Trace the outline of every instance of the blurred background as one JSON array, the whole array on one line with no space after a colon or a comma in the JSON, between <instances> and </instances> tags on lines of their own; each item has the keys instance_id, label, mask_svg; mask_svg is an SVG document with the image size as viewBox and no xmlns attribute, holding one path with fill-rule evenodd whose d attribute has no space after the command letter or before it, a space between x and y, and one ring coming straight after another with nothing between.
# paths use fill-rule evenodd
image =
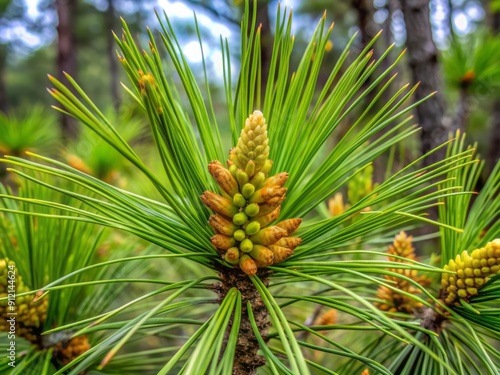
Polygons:
<instances>
[{"instance_id":1,"label":"blurred background","mask_svg":"<svg viewBox=\"0 0 500 375\"><path fill-rule=\"evenodd\" d=\"M128 124L126 132L130 141L140 139L143 117L137 115L137 110L119 84L126 79L116 55L112 31L121 36L121 16L125 19L138 41L145 40L147 25L154 31L157 24L155 10L166 13L174 25L187 59L203 80L202 55L194 22L195 11L203 43L203 51L216 106L225 112L220 41L226 38L233 47L238 46L240 20L245 4L243 0L184 1L147 0L0 0L0 151L4 154L19 155L28 150L57 156L107 181L119 182L117 171L125 167L92 135L68 118L49 108L52 102L45 89L48 85L47 73L61 78L63 70L74 77L97 105L119 123ZM387 69L403 49L408 50L396 69L400 84L422 82L416 96L417 100L435 91L435 95L416 110L416 120L423 129L421 135L395 152L402 163L436 146L459 128L477 142L480 155L487 160L486 176L499 155L500 133L500 38L500 0L457 0L284 0L280 6L292 7L298 59L318 20L326 9L328 21L336 22L324 67L324 81L339 54L355 33L354 54L360 52L379 31L384 30L374 47L374 58L379 57L393 42L396 46L378 69ZM262 24L262 55L264 74L269 68L275 17L278 1L256 1L258 22ZM375 180L383 178L384 166L375 166ZM232 72L238 72L238 54L232 56Z\"/></svg>"}]
</instances>

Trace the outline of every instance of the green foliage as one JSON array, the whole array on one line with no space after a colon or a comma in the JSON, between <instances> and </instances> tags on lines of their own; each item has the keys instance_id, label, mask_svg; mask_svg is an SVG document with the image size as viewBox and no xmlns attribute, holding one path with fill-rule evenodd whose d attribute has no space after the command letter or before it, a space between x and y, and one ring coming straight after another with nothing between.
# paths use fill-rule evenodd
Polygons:
<instances>
[{"instance_id":1,"label":"green foliage","mask_svg":"<svg viewBox=\"0 0 500 375\"><path fill-rule=\"evenodd\" d=\"M83 128L81 133L77 140L69 144L65 151L67 162L76 168L107 182L120 185L125 183L126 170L129 166L125 161L122 155L88 128ZM120 134L129 142L137 144L141 140L143 131L143 123L141 119L133 117L133 113L122 110L122 112L112 115L116 117L115 123L120 124Z\"/></svg>"},{"instance_id":2,"label":"green foliage","mask_svg":"<svg viewBox=\"0 0 500 375\"><path fill-rule=\"evenodd\" d=\"M0 153L5 154L21 156L27 151L34 151L52 155L55 147L58 143L60 138L59 131L56 121L56 117L53 112L48 112L44 107L38 106L33 106L13 111L8 114L0 113Z\"/></svg>"},{"instance_id":3,"label":"green foliage","mask_svg":"<svg viewBox=\"0 0 500 375\"><path fill-rule=\"evenodd\" d=\"M500 223L498 219L498 213L500 209L500 202L497 198L500 191L500 163L497 163L483 187L480 194L475 197L474 189L480 177L484 162L470 154L470 156L462 160L464 167L448 172L447 181L443 187L449 187L457 183L464 188L464 192L450 195L441 200L443 204L439 206L439 217L441 222L446 223L452 226L464 229L462 233L450 230L445 227L441 227L441 266L446 263L464 250L471 250L484 246L487 242L500 236ZM457 132L457 140L447 150L448 155L455 155L463 152L466 148L472 151L471 147L466 147L465 135L461 136Z\"/></svg>"},{"instance_id":4,"label":"green foliage","mask_svg":"<svg viewBox=\"0 0 500 375\"><path fill-rule=\"evenodd\" d=\"M500 58L500 37L491 35L484 29L461 39L454 40L448 49L442 53L443 69L447 83L453 90L464 90L471 95L479 95L482 99L486 98L498 98L500 94L498 84L500 77L500 69L497 63Z\"/></svg>"}]
</instances>

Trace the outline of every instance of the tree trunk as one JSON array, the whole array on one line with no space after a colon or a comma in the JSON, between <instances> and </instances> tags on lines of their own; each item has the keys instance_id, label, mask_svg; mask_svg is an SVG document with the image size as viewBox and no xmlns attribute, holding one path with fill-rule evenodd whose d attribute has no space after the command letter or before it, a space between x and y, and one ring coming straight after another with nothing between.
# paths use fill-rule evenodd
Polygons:
<instances>
[{"instance_id":1,"label":"tree trunk","mask_svg":"<svg viewBox=\"0 0 500 375\"><path fill-rule=\"evenodd\" d=\"M457 105L455 117L455 122L456 128L460 129L464 132L466 130L470 114L470 100L467 87L468 85L465 84L460 87L459 94L459 99Z\"/></svg>"},{"instance_id":2,"label":"tree trunk","mask_svg":"<svg viewBox=\"0 0 500 375\"><path fill-rule=\"evenodd\" d=\"M8 103L6 87L5 80L5 76L7 57L7 53L8 49L7 45L2 44L0 47L0 112L6 113L8 108Z\"/></svg>"},{"instance_id":3,"label":"tree trunk","mask_svg":"<svg viewBox=\"0 0 500 375\"><path fill-rule=\"evenodd\" d=\"M260 35L261 39L261 71L262 75L261 98L264 98L267 82L267 78L269 74L271 59L272 59L273 41L273 36L271 31L271 27L269 13L268 1L257 0L256 24L257 26L261 25ZM253 0L250 3L250 14L253 14Z\"/></svg>"},{"instance_id":4,"label":"tree trunk","mask_svg":"<svg viewBox=\"0 0 500 375\"><path fill-rule=\"evenodd\" d=\"M426 153L447 140L449 131L453 131L450 126L446 126L445 115L445 101L443 95L442 75L437 56L437 49L432 38L432 32L429 15L429 0L401 0L403 14L405 19L407 39L406 43L409 56L409 64L415 83L420 82L420 86L416 92L416 99L419 100L436 91L434 96L425 101L416 108L419 122L421 127L421 143L422 152ZM443 158L445 152L442 148L425 160L426 166Z\"/></svg>"},{"instance_id":5,"label":"tree trunk","mask_svg":"<svg viewBox=\"0 0 500 375\"><path fill-rule=\"evenodd\" d=\"M491 171L495 164L499 161L500 157L500 100L495 100L493 107L491 121L491 128L489 133L490 141L488 153L487 158L487 168ZM492 15L492 30L496 35L500 35L500 12L497 12Z\"/></svg>"},{"instance_id":6,"label":"tree trunk","mask_svg":"<svg viewBox=\"0 0 500 375\"><path fill-rule=\"evenodd\" d=\"M114 0L107 0L108 7L105 16L105 21L107 36L107 51L109 62L110 83L111 87L111 95L114 107L117 113L120 106L119 78L119 74L117 61L117 57L115 51L115 41L113 36L112 31L115 27L115 13Z\"/></svg>"},{"instance_id":7,"label":"tree trunk","mask_svg":"<svg viewBox=\"0 0 500 375\"><path fill-rule=\"evenodd\" d=\"M351 7L355 10L357 18L357 25L361 36L360 51L365 49L369 42L373 39L380 28L375 22L373 17L374 13L373 0L351 0ZM379 157L374 162L374 177L376 181L381 181L385 172L386 162L383 157ZM378 59L380 55L379 50L384 51L388 46L387 46L379 40L375 47L372 48L374 53L373 60ZM377 90L373 90L365 97L364 101L367 105L372 102L375 97ZM374 80L371 76L363 83L362 90L366 90ZM388 57L382 62L382 69L389 67L389 60ZM377 133L377 138L383 135L388 130L385 129L378 134ZM389 90L384 93L384 99L388 99ZM379 107L377 105L371 109L375 112ZM390 29L385 31L385 35L390 34Z\"/></svg>"},{"instance_id":8,"label":"tree trunk","mask_svg":"<svg viewBox=\"0 0 500 375\"><path fill-rule=\"evenodd\" d=\"M452 41L455 37L455 34L453 22L454 9L453 4L453 0L448 0L447 3L448 8L447 19L447 26L449 30L450 39L452 39Z\"/></svg>"},{"instance_id":9,"label":"tree trunk","mask_svg":"<svg viewBox=\"0 0 500 375\"><path fill-rule=\"evenodd\" d=\"M77 0L55 0L58 18L58 22L57 31L58 35L57 50L57 58L58 78L62 80L64 77L63 72L66 72L74 78L76 78L77 69L76 50L75 35L74 30L76 18L77 4ZM78 130L76 121L68 116L64 115L61 119L62 134L64 139L69 139L74 138L78 135Z\"/></svg>"},{"instance_id":10,"label":"tree trunk","mask_svg":"<svg viewBox=\"0 0 500 375\"><path fill-rule=\"evenodd\" d=\"M361 44L360 49L363 50L375 36L379 30L373 18L374 12L373 0L352 0L352 6L355 10L357 14L358 26L361 36ZM363 90L369 87L373 78L369 76L363 85ZM375 96L375 92L371 91L365 100L370 103ZM374 54L373 58L377 59L380 55L377 50L377 48L373 48Z\"/></svg>"},{"instance_id":11,"label":"tree trunk","mask_svg":"<svg viewBox=\"0 0 500 375\"><path fill-rule=\"evenodd\" d=\"M361 48L365 48L367 44L371 41L378 31L373 18L374 9L372 0L352 0L352 7L357 11L358 26L360 30L361 38Z\"/></svg>"}]
</instances>

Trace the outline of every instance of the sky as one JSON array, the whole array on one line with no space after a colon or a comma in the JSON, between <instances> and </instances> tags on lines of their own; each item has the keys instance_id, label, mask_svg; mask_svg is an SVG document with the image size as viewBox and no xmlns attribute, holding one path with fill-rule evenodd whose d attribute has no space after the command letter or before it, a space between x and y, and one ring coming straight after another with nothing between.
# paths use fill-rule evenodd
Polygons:
<instances>
[{"instance_id":1,"label":"sky","mask_svg":"<svg viewBox=\"0 0 500 375\"><path fill-rule=\"evenodd\" d=\"M24 45L23 48L35 49L50 43L56 38L56 29L48 30L43 34L35 33L29 31L20 23L16 22L12 22L0 32L0 41L7 42L9 41L22 40ZM197 7L196 12L197 18L200 26L208 30L217 38L221 35L224 38L230 38L235 31L222 22L219 22L203 11L201 7ZM178 20L189 22L193 22L193 10L181 1L163 0L156 0L156 4L155 9L175 9L175 12L171 12L169 16L173 21ZM47 24L57 24L56 15L52 13L48 12L41 14L38 10L39 0L16 0L21 1L27 6L27 14L32 20L42 15ZM188 59L193 62L201 62L201 55L198 40L190 40L183 46L183 50ZM134 1L128 0L119 2L122 8L120 10L126 13L130 13L134 11ZM102 0L91 0L99 10L106 10L106 2ZM293 6L294 0L282 0L281 4L285 6ZM25 53L14 45L14 52L24 55ZM154 24L157 22L152 14L151 21L146 23ZM205 52L209 56L210 51L206 50L207 46L204 46Z\"/></svg>"},{"instance_id":2,"label":"sky","mask_svg":"<svg viewBox=\"0 0 500 375\"><path fill-rule=\"evenodd\" d=\"M25 46L34 49L52 42L56 37L56 31L54 27L43 34L30 33L21 23L12 23L0 33L0 41L22 40ZM478 1L455 0L454 2L457 6L453 20L455 32L460 35L465 35L472 30L474 23L484 18L484 12ZM434 35L437 45L445 48L449 32L446 21L448 0L431 0L431 16L434 26ZM210 31L217 40L220 34L225 38L231 38L236 31L223 23L215 20L213 16L205 13L200 6L196 11L199 24L205 29ZM193 22L193 10L181 1L165 0L156 0L156 9L176 9L168 15L173 21L178 20L186 22ZM183 51L191 62L196 63L201 61L201 53L197 39L184 40ZM404 44L404 24L402 20L402 15L396 12L393 16L393 31L398 44ZM382 25L387 16L387 11L383 8L387 0L374 0L375 9L375 20ZM37 9L39 0L16 0L23 1L27 6L27 12L32 19L36 19L40 14ZM120 3L124 12L133 12L135 2L131 0L122 0ZM45 11L43 15L47 24L56 24L56 15ZM205 55L211 58L213 54L220 54L220 52L211 51L209 45L204 45ZM107 3L103 0L93 0L95 6L104 10ZM282 6L293 7L297 0L281 0ZM27 53L18 47L14 43L14 52L22 55ZM153 24L157 22L153 18L148 23Z\"/></svg>"}]
</instances>

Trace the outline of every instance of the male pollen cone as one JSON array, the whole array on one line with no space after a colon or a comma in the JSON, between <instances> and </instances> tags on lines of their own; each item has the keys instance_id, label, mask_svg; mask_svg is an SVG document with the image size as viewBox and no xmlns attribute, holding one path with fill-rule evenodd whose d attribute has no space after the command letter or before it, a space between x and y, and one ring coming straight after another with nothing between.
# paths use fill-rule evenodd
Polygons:
<instances>
[{"instance_id":1,"label":"male pollen cone","mask_svg":"<svg viewBox=\"0 0 500 375\"><path fill-rule=\"evenodd\" d=\"M453 305L460 305L459 299L468 300L479 293L482 286L492 277L500 273L500 238L487 243L485 247L474 249L470 255L466 250L449 261L444 267L444 270L457 272L455 274L449 273L443 273L441 282L446 304L450 306Z\"/></svg>"},{"instance_id":2,"label":"male pollen cone","mask_svg":"<svg viewBox=\"0 0 500 375\"><path fill-rule=\"evenodd\" d=\"M249 276L255 275L259 267L266 267L280 262L293 254L293 250L301 243L301 238L289 237L299 226L303 219L297 218L284 220L274 225L270 225L279 218L282 203L286 196L287 188L283 187L289 176L287 172L281 172L268 177L273 162L268 158L269 151L266 120L260 111L254 111L246 120L236 147L230 150L227 168L217 160L209 163L208 170L222 191L224 197L208 190L201 195L202 202L216 214L209 217L208 223L216 233L211 239L212 244L219 250L224 260L229 264L237 266Z\"/></svg>"},{"instance_id":3,"label":"male pollen cone","mask_svg":"<svg viewBox=\"0 0 500 375\"><path fill-rule=\"evenodd\" d=\"M48 298L33 303L33 295L18 296L20 294L29 292L30 288L25 284L22 276L18 273L16 268L15 279L12 281L15 286L15 334L33 343L36 343L43 327L42 326L46 319L48 307ZM9 281L12 274L9 274L9 270L16 267L15 262L6 258L0 260L0 298L5 297L12 292ZM8 321L12 316L12 311L9 306L8 300L0 301L0 331L9 332L12 328Z\"/></svg>"},{"instance_id":4,"label":"male pollen cone","mask_svg":"<svg viewBox=\"0 0 500 375\"><path fill-rule=\"evenodd\" d=\"M384 275L384 278L389 281L397 290L391 289L385 286L380 286L377 291L377 298L381 301L374 304L381 310L391 312L401 312L411 314L416 310L422 307L422 304L414 299L400 292L403 292L416 295L422 291L411 283L399 277L390 275ZM387 251L389 261L395 264L410 263L416 259L415 250L412 246L412 236L408 236L402 231L395 236L392 246L391 244ZM423 286L428 284L430 280L427 277L419 275L417 270L412 270L400 268L395 268L389 270L399 275L408 277ZM389 255L396 255L402 257L402 259L393 257Z\"/></svg>"}]
</instances>

